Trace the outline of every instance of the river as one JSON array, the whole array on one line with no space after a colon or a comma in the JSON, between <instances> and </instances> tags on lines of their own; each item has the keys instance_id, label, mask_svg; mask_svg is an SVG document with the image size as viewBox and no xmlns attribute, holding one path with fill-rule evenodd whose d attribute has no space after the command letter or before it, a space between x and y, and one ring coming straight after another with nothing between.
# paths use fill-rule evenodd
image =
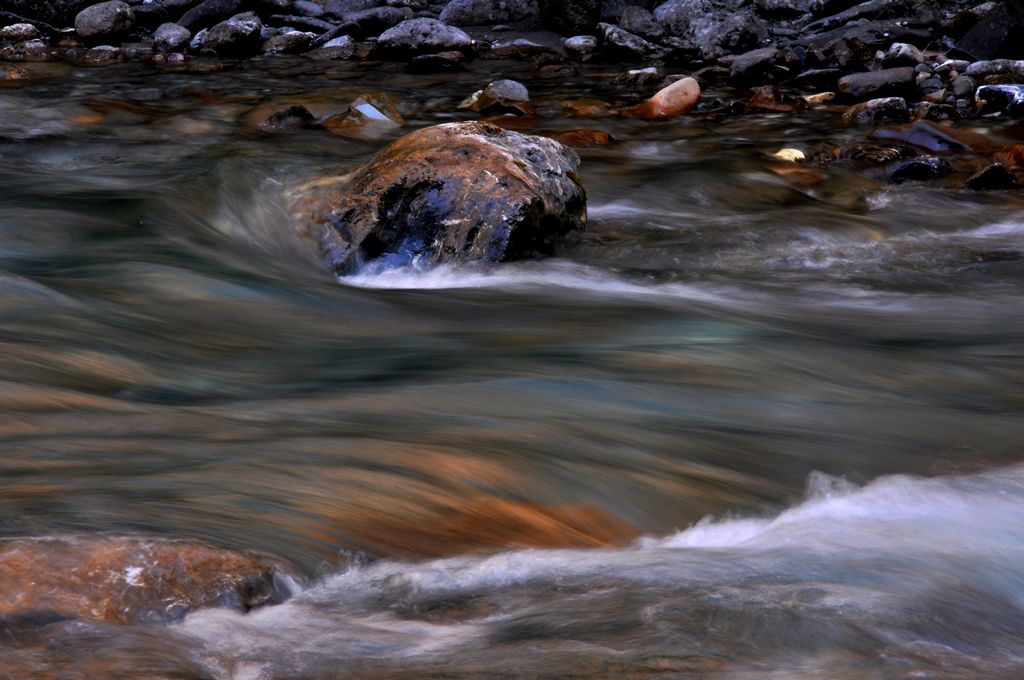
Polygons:
<instances>
[{"instance_id":1,"label":"river","mask_svg":"<svg viewBox=\"0 0 1024 680\"><path fill-rule=\"evenodd\" d=\"M513 63L476 61L467 74L398 75L394 66L279 57L209 74L128 64L99 70L33 64L41 79L0 93L0 537L132 535L179 538L272 555L291 566L298 590L288 602L247 612L205 609L162 627L64 623L0 654L92 678L79 660L98 657L147 677L271 678L368 677L1014 678L1024 675L1024 199L1019 192L978 193L926 183L887 184L869 172L817 170L795 178L770 153L864 137L829 113L703 114L657 123L614 117L573 119L560 102L582 96L635 104L635 88L614 83L615 67L588 66L581 76L538 80ZM411 128L473 117L455 105L498 74L525 81L538 114L529 131L600 128L616 142L580 149L590 225L550 259L501 265L377 270L335 280L285 214L289 191L313 178L350 172L390 139L352 139L317 129L263 135L253 123L265 110L296 101L324 111L381 88L398 103ZM978 130L1013 140L1021 128L992 120Z\"/></svg>"}]
</instances>

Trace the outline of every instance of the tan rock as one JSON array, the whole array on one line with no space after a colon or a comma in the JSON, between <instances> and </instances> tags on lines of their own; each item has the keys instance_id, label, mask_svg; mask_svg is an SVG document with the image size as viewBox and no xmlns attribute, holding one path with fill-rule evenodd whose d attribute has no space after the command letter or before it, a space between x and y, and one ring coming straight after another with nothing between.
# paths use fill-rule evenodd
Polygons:
<instances>
[{"instance_id":1,"label":"tan rock","mask_svg":"<svg viewBox=\"0 0 1024 680\"><path fill-rule=\"evenodd\" d=\"M693 77L683 78L660 90L647 101L634 107L633 111L638 117L650 120L666 119L689 112L699 101L701 93L700 86Z\"/></svg>"}]
</instances>

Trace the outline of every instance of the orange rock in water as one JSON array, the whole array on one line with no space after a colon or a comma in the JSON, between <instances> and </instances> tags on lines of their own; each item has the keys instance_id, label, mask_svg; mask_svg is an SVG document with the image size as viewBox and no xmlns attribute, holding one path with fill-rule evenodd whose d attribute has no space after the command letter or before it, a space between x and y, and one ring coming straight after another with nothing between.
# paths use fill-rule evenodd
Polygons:
<instances>
[{"instance_id":1,"label":"orange rock in water","mask_svg":"<svg viewBox=\"0 0 1024 680\"><path fill-rule=\"evenodd\" d=\"M640 118L651 120L665 119L687 113L698 103L701 93L700 86L694 78L686 77L660 90L648 100L634 107L633 111Z\"/></svg>"},{"instance_id":2,"label":"orange rock in water","mask_svg":"<svg viewBox=\"0 0 1024 680\"><path fill-rule=\"evenodd\" d=\"M570 146L578 148L594 146L606 146L611 144L613 140L610 134L604 131L595 129L584 128L563 131L552 135L554 139Z\"/></svg>"},{"instance_id":3,"label":"orange rock in water","mask_svg":"<svg viewBox=\"0 0 1024 680\"><path fill-rule=\"evenodd\" d=\"M225 606L244 611L260 605L283 601L289 594L282 567L266 558L189 542L122 537L64 537L56 538L0 540L0 619L42 612L71 617L119 623L152 622L174 620L199 607Z\"/></svg>"},{"instance_id":4,"label":"orange rock in water","mask_svg":"<svg viewBox=\"0 0 1024 680\"><path fill-rule=\"evenodd\" d=\"M574 547L605 547L626 542L639 536L638 530L626 522L599 508L579 505L551 506L518 502L484 495L461 505L429 509L412 516L385 516L367 517L365 526L355 523L348 527L349 532L388 554L407 558L440 557L475 551L526 547L549 548Z\"/></svg>"}]
</instances>

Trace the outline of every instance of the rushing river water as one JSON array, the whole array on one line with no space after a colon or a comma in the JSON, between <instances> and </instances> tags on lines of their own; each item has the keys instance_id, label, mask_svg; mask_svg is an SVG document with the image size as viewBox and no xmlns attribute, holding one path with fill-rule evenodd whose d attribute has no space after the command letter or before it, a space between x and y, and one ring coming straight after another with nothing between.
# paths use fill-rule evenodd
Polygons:
<instances>
[{"instance_id":1,"label":"rushing river water","mask_svg":"<svg viewBox=\"0 0 1024 680\"><path fill-rule=\"evenodd\" d=\"M509 65L486 61L464 75L410 76L388 67L280 59L214 73L163 72L137 65L92 70L33 65L46 78L0 95L0 536L133 535L184 538L272 555L288 563L302 586L288 602L244 613L210 608L158 627L58 621L0 651L6 665L66 677L101 677L95 659L134 677L284 678L399 677L1017 678L1024 672L1024 195L1012 192L977 193L920 183L891 185L845 168L795 180L768 153L863 136L828 113L691 116L667 123L567 117L562 100L596 96L624 105L639 97L595 66L579 78L537 80ZM591 224L553 259L496 266L378 271L335 281L285 214L288 191L312 178L351 171L391 138L358 141L315 129L263 135L254 125L270 109L297 101L322 112L384 87L414 127L467 118L455 105L499 72L525 80L538 111L533 132L588 127L613 133L614 145L580 149ZM1020 129L990 121L982 131L1012 142Z\"/></svg>"}]
</instances>

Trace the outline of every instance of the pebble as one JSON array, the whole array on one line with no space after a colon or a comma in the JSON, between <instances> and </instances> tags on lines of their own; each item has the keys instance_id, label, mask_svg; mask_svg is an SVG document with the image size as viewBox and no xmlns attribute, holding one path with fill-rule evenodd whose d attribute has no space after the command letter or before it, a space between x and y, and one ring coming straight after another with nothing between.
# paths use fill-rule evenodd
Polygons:
<instances>
[{"instance_id":1,"label":"pebble","mask_svg":"<svg viewBox=\"0 0 1024 680\"><path fill-rule=\"evenodd\" d=\"M772 154L772 157L778 160L789 162L796 162L805 160L806 156L802 150L794 148L784 148Z\"/></svg>"}]
</instances>

